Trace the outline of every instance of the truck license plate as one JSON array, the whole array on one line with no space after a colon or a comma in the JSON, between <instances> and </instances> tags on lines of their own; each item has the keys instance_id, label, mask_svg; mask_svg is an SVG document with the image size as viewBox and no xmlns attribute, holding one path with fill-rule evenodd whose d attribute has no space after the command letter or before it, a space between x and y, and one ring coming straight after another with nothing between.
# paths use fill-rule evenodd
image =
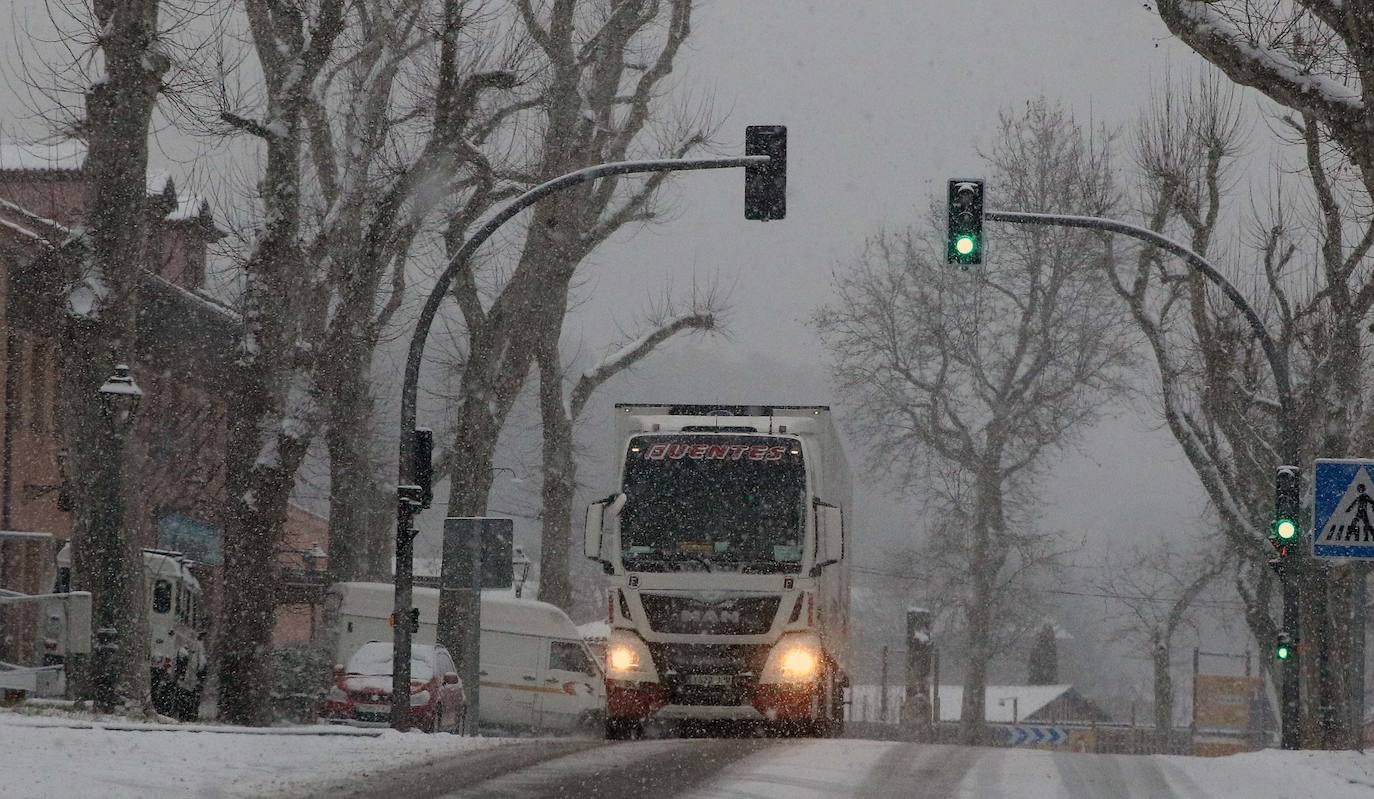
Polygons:
<instances>
[{"instance_id":1,"label":"truck license plate","mask_svg":"<svg viewBox=\"0 0 1374 799\"><path fill-rule=\"evenodd\" d=\"M732 686L733 680L731 675L704 674L686 675L686 683L690 685L707 686Z\"/></svg>"}]
</instances>

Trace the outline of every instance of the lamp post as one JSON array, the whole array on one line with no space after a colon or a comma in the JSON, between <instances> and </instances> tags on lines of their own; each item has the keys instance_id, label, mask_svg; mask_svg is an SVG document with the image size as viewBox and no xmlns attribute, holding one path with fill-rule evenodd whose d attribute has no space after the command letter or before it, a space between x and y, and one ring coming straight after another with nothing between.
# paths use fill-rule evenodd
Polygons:
<instances>
[{"instance_id":1,"label":"lamp post","mask_svg":"<svg viewBox=\"0 0 1374 799\"><path fill-rule=\"evenodd\" d=\"M121 673L120 615L131 613L122 600L133 583L141 590L141 573L127 574L127 570L135 566L125 555L125 547L132 545L125 540L122 468L126 441L142 397L142 392L133 379L127 365L119 364L112 375L98 389L101 411L110 439L110 447L102 460L98 491L102 500L91 525L89 540L95 544L96 555L93 559L95 643L92 660L93 691L96 711L107 712L113 710L118 701L118 684ZM141 568L141 557L136 565Z\"/></svg>"}]
</instances>

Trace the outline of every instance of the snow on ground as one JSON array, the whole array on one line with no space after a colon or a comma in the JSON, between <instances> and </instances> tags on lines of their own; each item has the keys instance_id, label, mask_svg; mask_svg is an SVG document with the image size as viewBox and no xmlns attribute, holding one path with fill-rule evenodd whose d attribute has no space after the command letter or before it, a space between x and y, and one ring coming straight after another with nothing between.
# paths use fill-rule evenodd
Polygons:
<instances>
[{"instance_id":1,"label":"snow on ground","mask_svg":"<svg viewBox=\"0 0 1374 799\"><path fill-rule=\"evenodd\" d=\"M147 797L257 797L302 787L324 778L372 773L385 768L511 742L515 739L465 737L384 730L359 731L333 727L247 729L209 725L144 724L123 719L97 720L69 715L31 716L0 710L0 799L81 796L127 799Z\"/></svg>"},{"instance_id":2,"label":"snow on ground","mask_svg":"<svg viewBox=\"0 0 1374 799\"><path fill-rule=\"evenodd\" d=\"M971 799L1235 799L1369 799L1374 796L1374 756L1343 752L1284 752L1273 750L1220 758L1100 755L1009 749L963 749L949 746L908 748L907 744L867 741L834 740L803 742L761 752L738 762L686 794L687 799L821 799L873 795L875 786L894 795L908 795L925 785L931 796Z\"/></svg>"}]
</instances>

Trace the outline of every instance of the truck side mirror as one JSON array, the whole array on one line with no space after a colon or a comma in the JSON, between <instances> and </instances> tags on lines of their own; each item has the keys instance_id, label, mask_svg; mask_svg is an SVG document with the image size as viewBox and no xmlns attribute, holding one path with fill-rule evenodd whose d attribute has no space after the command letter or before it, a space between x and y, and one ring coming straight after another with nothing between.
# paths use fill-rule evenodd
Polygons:
<instances>
[{"instance_id":1,"label":"truck side mirror","mask_svg":"<svg viewBox=\"0 0 1374 799\"><path fill-rule=\"evenodd\" d=\"M614 517L624 505L626 497L623 493L618 493L588 505L584 530L584 555L590 559L603 561L604 544L603 540L606 515Z\"/></svg>"},{"instance_id":2,"label":"truck side mirror","mask_svg":"<svg viewBox=\"0 0 1374 799\"><path fill-rule=\"evenodd\" d=\"M818 576L824 567L841 562L845 557L845 538L843 510L839 507L816 499L813 504L815 524L816 561L811 570L812 576Z\"/></svg>"}]
</instances>

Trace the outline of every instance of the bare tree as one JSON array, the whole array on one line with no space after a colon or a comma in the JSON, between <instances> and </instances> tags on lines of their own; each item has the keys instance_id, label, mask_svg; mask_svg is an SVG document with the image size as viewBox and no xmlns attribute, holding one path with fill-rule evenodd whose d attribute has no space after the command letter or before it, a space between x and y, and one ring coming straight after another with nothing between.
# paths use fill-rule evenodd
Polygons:
<instances>
[{"instance_id":1,"label":"bare tree","mask_svg":"<svg viewBox=\"0 0 1374 799\"><path fill-rule=\"evenodd\" d=\"M712 292L694 300L690 311L674 315L670 302L651 315L648 332L625 343L576 378L569 394L565 385L567 377L561 362L556 332L549 334L535 354L539 370L540 408L543 430L543 471L539 600L557 605L566 611L572 608L569 555L573 526L573 503L576 486L576 463L574 457L574 427L592 394L610 379L643 360L657 347L679 333L717 330L720 307Z\"/></svg>"},{"instance_id":2,"label":"bare tree","mask_svg":"<svg viewBox=\"0 0 1374 799\"><path fill-rule=\"evenodd\" d=\"M219 714L228 722L266 724L268 681L266 659L276 604L277 585L275 563L295 474L318 425L308 372L309 350L303 299L312 295L315 282L306 270L302 231L302 189L303 118L311 87L327 65L345 21L344 0L323 0L306 14L298 4L285 0L244 0L254 47L264 77L262 118L251 118L226 108L220 115L226 122L259 138L267 154L259 192L264 221L244 266L243 329L234 378L226 388L232 409L226 444L227 513L224 546L223 626L219 636Z\"/></svg>"},{"instance_id":3,"label":"bare tree","mask_svg":"<svg viewBox=\"0 0 1374 799\"><path fill-rule=\"evenodd\" d=\"M1160 0L1155 5L1169 30L1239 85L1255 88L1273 101L1320 126L1359 171L1366 194L1374 193L1374 142L1367 133L1374 125L1374 36L1374 7L1364 0Z\"/></svg>"},{"instance_id":4,"label":"bare tree","mask_svg":"<svg viewBox=\"0 0 1374 799\"><path fill-rule=\"evenodd\" d=\"M74 61L60 77L67 90L81 93L85 110L61 133L80 137L86 144L83 224L65 244L73 267L66 276L65 305L59 336L62 429L69 456L69 490L73 505L73 558L76 586L93 590L94 627L115 631L117 645L111 666L119 676L117 692L125 701L150 709L147 630L143 621L142 544L124 507L130 494L126 463L132 463L121 443L134 427L102 406L99 389L118 363L134 363L137 345L135 327L148 224L146 184L149 127L171 59L159 0L98 0L88 6L63 8L79 28L68 51Z\"/></svg>"},{"instance_id":5,"label":"bare tree","mask_svg":"<svg viewBox=\"0 0 1374 799\"><path fill-rule=\"evenodd\" d=\"M491 170L492 184L504 175L531 185L594 163L622 160L650 150L656 155L681 156L707 143L709 132L698 119L686 118L677 126L666 124L659 97L682 44L690 34L691 0L627 0L613 4L573 0L554 0L538 10L527 0L516 0L523 34L534 43L530 69L535 76L520 99L504 108L499 117L518 121L514 134L515 166ZM599 245L624 227L655 218L654 200L668 173L659 173L643 181L607 178L553 195L532 208L523 244L508 277L482 281L472 269L460 275L453 291L463 314L463 370L454 407L452 441L446 468L451 477L448 511L453 515L482 515L493 478L492 455L499 433L529 373L540 344L561 331L568 304L571 281L579 264ZM468 228L480 215L467 205L454 215L446 235L450 252L458 248ZM497 146L501 139L477 135L473 141ZM660 141L641 141L657 131Z\"/></svg>"},{"instance_id":6,"label":"bare tree","mask_svg":"<svg viewBox=\"0 0 1374 799\"><path fill-rule=\"evenodd\" d=\"M1145 337L1161 377L1159 397L1165 421L1191 463L1215 509L1237 571L1235 586L1246 606L1246 623L1258 641L1272 641L1279 628L1275 603L1279 585L1266 564L1272 553L1265 539L1273 508L1273 483L1279 420L1270 369L1240 314L1199 275L1145 247L1129 264L1118 262L1109 277ZM1277 121L1300 144L1311 191L1293 193L1281 175L1266 208L1253 208L1250 232L1239 243L1234 273L1259 275L1249 292L1288 362L1293 376L1301 462L1369 447L1374 430L1364 399L1370 389L1364 363L1364 318L1374 305L1374 283L1362 267L1374 238L1363 182L1343 185L1336 177L1345 158L1314 118L1280 117ZM1214 78L1204 78L1188 93L1166 88L1143 118L1137 140L1137 158L1144 189L1142 213L1149 227L1176 235L1206 257L1216 246L1243 129L1235 98ZM1345 670L1325 667L1321 659L1348 657L1353 576L1349 568L1327 570L1316 564L1304 571L1302 614L1304 639L1324 642L1304 651L1304 737L1309 745L1341 745L1350 733L1335 715L1348 692ZM1315 252L1314 264L1302 263L1307 251Z\"/></svg>"},{"instance_id":7,"label":"bare tree","mask_svg":"<svg viewBox=\"0 0 1374 799\"><path fill-rule=\"evenodd\" d=\"M1108 289L1091 263L1106 256L1096 238L1075 231L1017 228L998 230L999 248L991 263L970 274L940 264L944 227L935 220L928 232L878 236L857 263L835 277L838 303L817 313L815 320L832 355L838 389L855 400L861 427L879 446L908 490L928 490L929 462L957 476L962 500L948 509L963 514L955 541L967 547L966 604L969 662L964 675L961 738L972 743L984 737L986 666L993 655L991 601L1007 562L1018 513L1034 503L1034 477L1052 455L1073 442L1074 434L1097 418L1102 400L1120 390L1131 346ZM1028 103L1022 112L1004 115L987 162L1008 205L1050 212L1106 215L1117 206L1107 139L1092 140L1067 113L1042 99Z\"/></svg>"},{"instance_id":8,"label":"bare tree","mask_svg":"<svg viewBox=\"0 0 1374 799\"><path fill-rule=\"evenodd\" d=\"M1208 552L1196 557L1174 554L1156 547L1146 551L1136 547L1123 557L1106 559L1102 576L1096 587L1105 594L1110 594L1124 610L1117 619L1117 635L1149 654L1153 671L1153 711L1156 736L1161 746L1166 746L1173 726L1174 691L1171 670L1173 640L1179 628L1192 625L1197 601L1211 584L1226 572L1226 560Z\"/></svg>"}]
</instances>

